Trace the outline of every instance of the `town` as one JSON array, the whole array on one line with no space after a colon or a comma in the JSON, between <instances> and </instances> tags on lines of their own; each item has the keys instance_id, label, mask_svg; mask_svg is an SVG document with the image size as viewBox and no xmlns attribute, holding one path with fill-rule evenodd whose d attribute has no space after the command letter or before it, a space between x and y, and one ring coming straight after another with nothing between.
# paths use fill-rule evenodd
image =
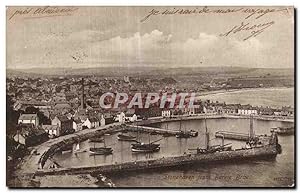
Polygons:
<instances>
[{"instance_id":1,"label":"town","mask_svg":"<svg viewBox=\"0 0 300 193\"><path fill-rule=\"evenodd\" d=\"M135 105L132 109L127 109L125 104L115 108L111 108L107 109L99 107L99 97L106 90L116 93L122 91L133 95L136 91L144 92L148 91L172 94L171 91L180 92L173 86L176 82L174 79L166 77L159 83L152 80L146 80L139 77L134 78L127 76L117 79L98 79L94 77L82 78L74 78L68 79L64 77L52 78L7 78L7 86L8 104L12 109L8 110L8 139L16 146L11 146L13 150L20 144L26 147L36 145L52 138L73 133L85 129L91 129L106 125L115 122L134 122L139 119L158 118L172 118L182 116L212 115L214 114L221 115L225 114L239 116L247 116L251 115L263 117L280 118L280 119L289 118L293 119L294 115L294 111L293 107L287 106L280 108L275 108L264 106L253 106L249 104L228 104L222 101L200 100L195 101L195 107L178 108L179 101L176 101L175 108L169 108L168 100L162 109L159 101L150 105L149 108L139 108ZM212 87L217 87L214 82ZM143 95L144 100L147 95Z\"/></svg>"}]
</instances>

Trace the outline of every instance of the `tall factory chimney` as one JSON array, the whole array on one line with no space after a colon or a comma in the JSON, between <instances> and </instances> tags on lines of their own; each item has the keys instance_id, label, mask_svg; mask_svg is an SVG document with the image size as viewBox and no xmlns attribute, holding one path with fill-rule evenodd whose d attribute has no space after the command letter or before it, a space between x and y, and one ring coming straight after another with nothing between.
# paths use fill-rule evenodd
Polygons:
<instances>
[{"instance_id":1,"label":"tall factory chimney","mask_svg":"<svg viewBox=\"0 0 300 193\"><path fill-rule=\"evenodd\" d=\"M82 87L81 88L82 92L81 97L81 109L85 109L85 103L84 99L85 101L84 96L84 79L83 77L81 81Z\"/></svg>"}]
</instances>

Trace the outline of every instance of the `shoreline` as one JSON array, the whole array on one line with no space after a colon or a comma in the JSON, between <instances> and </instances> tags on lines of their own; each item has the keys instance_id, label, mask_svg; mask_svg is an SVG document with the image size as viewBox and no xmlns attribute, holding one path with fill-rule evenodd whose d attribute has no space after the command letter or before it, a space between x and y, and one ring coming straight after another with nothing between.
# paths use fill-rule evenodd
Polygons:
<instances>
[{"instance_id":1,"label":"shoreline","mask_svg":"<svg viewBox=\"0 0 300 193\"><path fill-rule=\"evenodd\" d=\"M236 93L246 91L265 90L269 89L267 90L276 89L282 89L295 88L293 87L264 87L260 88L249 88L233 89L227 89L229 90L224 89L212 91L206 91L199 93L197 93L196 97L200 97L205 96L221 94L232 93Z\"/></svg>"},{"instance_id":2,"label":"shoreline","mask_svg":"<svg viewBox=\"0 0 300 193\"><path fill-rule=\"evenodd\" d=\"M46 170L39 168L41 163L46 162L49 156L50 156L60 149L64 145L72 144L81 140L83 141L89 137L97 135L101 135L107 132L112 132L117 131L120 124L110 124L108 125L89 130L82 130L81 132L69 135L59 137L34 147L32 148L38 151L41 155L33 155L33 153L25 157L20 166L16 171L16 178L21 179L21 187L27 187L33 179L30 178L30 176L34 175L36 172ZM156 117L158 118L142 121L143 125L147 125L149 121L152 122L163 122L176 121L180 118L164 119L160 117ZM220 118L236 118L234 119L249 118L246 116L210 115L209 119ZM193 116L183 117L187 120L196 119L204 119L207 115L203 116ZM276 119L272 118L271 120L269 119L265 120L274 121L284 121L293 122L293 119L289 120L283 119ZM103 131L104 128L107 128L107 130ZM259 119L259 117L255 117Z\"/></svg>"}]
</instances>

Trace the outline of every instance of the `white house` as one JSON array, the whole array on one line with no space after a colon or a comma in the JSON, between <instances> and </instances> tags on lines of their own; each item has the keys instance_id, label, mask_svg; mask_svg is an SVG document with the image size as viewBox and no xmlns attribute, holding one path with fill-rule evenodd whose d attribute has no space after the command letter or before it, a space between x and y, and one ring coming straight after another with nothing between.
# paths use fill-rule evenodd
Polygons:
<instances>
[{"instance_id":1,"label":"white house","mask_svg":"<svg viewBox=\"0 0 300 193\"><path fill-rule=\"evenodd\" d=\"M238 110L238 114L241 115L257 115L258 114L256 109L250 108L249 109L239 108Z\"/></svg>"},{"instance_id":2,"label":"white house","mask_svg":"<svg viewBox=\"0 0 300 193\"><path fill-rule=\"evenodd\" d=\"M195 109L193 108L184 108L184 114L187 115L195 115Z\"/></svg>"},{"instance_id":3,"label":"white house","mask_svg":"<svg viewBox=\"0 0 300 193\"><path fill-rule=\"evenodd\" d=\"M125 114L125 120L130 122L134 122L137 121L137 115L135 114Z\"/></svg>"},{"instance_id":4,"label":"white house","mask_svg":"<svg viewBox=\"0 0 300 193\"><path fill-rule=\"evenodd\" d=\"M58 136L59 134L59 126L57 125L42 125L42 129L45 130L46 133L48 133L48 135L54 137L54 136Z\"/></svg>"},{"instance_id":5,"label":"white house","mask_svg":"<svg viewBox=\"0 0 300 193\"><path fill-rule=\"evenodd\" d=\"M75 131L79 131L82 130L82 126L83 124L80 119L75 119L77 120L73 120L73 128Z\"/></svg>"},{"instance_id":6,"label":"white house","mask_svg":"<svg viewBox=\"0 0 300 193\"><path fill-rule=\"evenodd\" d=\"M122 113L118 114L115 120L121 123L125 123L125 113L124 112L120 112Z\"/></svg>"},{"instance_id":7,"label":"white house","mask_svg":"<svg viewBox=\"0 0 300 193\"><path fill-rule=\"evenodd\" d=\"M98 118L94 117L89 117L89 119L91 123L91 128L95 128L100 126L100 122L99 122Z\"/></svg>"},{"instance_id":8,"label":"white house","mask_svg":"<svg viewBox=\"0 0 300 193\"><path fill-rule=\"evenodd\" d=\"M105 124L105 120L104 115L101 115L100 124L100 126L104 126Z\"/></svg>"},{"instance_id":9,"label":"white house","mask_svg":"<svg viewBox=\"0 0 300 193\"><path fill-rule=\"evenodd\" d=\"M171 117L171 110L167 109L166 110L162 110L162 117Z\"/></svg>"},{"instance_id":10,"label":"white house","mask_svg":"<svg viewBox=\"0 0 300 193\"><path fill-rule=\"evenodd\" d=\"M89 119L87 118L83 121L82 126L83 127L87 127L89 129L93 128L92 127L92 125Z\"/></svg>"},{"instance_id":11,"label":"white house","mask_svg":"<svg viewBox=\"0 0 300 193\"><path fill-rule=\"evenodd\" d=\"M18 120L18 124L22 123L26 124L27 123L31 123L35 125L33 126L38 126L39 124L39 119L37 115L38 114L24 114L20 115L20 116Z\"/></svg>"},{"instance_id":12,"label":"white house","mask_svg":"<svg viewBox=\"0 0 300 193\"><path fill-rule=\"evenodd\" d=\"M82 127L85 126L90 129L93 128L99 127L99 123L100 124L98 119L95 117L88 117L90 118L86 118L83 123L82 126Z\"/></svg>"}]
</instances>

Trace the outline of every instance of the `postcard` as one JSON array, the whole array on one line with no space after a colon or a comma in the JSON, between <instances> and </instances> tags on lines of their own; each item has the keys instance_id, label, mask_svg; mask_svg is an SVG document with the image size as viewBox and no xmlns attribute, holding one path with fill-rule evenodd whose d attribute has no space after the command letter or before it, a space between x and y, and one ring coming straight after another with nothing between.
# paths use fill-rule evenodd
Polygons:
<instances>
[{"instance_id":1,"label":"postcard","mask_svg":"<svg viewBox=\"0 0 300 193\"><path fill-rule=\"evenodd\" d=\"M295 26L294 7L285 6L98 6L7 6L6 14L6 183L9 188L189 188L239 188L268 187L295 188L295 86Z\"/></svg>"}]
</instances>

